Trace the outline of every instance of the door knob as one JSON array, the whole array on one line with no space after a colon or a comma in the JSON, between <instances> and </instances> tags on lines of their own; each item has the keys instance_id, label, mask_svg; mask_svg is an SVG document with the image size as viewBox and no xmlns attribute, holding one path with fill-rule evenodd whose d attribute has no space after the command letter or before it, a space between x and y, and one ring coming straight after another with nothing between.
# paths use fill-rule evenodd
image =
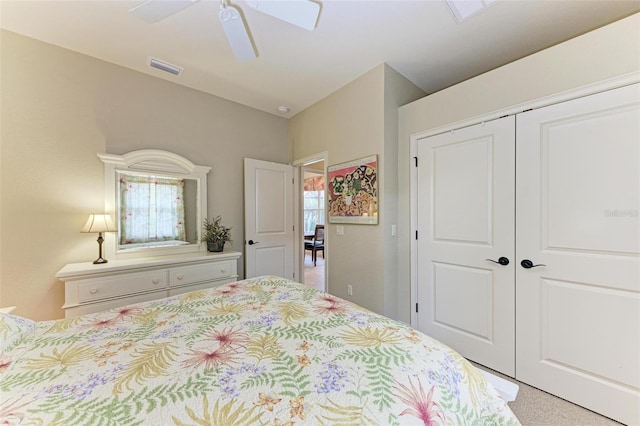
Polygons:
<instances>
[{"instance_id":1,"label":"door knob","mask_svg":"<svg viewBox=\"0 0 640 426\"><path fill-rule=\"evenodd\" d=\"M505 257L500 257L497 261L490 259L485 259L488 261L499 264L505 266L509 264L509 259Z\"/></svg>"},{"instance_id":2,"label":"door knob","mask_svg":"<svg viewBox=\"0 0 640 426\"><path fill-rule=\"evenodd\" d=\"M254 242L253 240L249 240L248 243L250 245L258 244L260 242Z\"/></svg>"},{"instance_id":3,"label":"door knob","mask_svg":"<svg viewBox=\"0 0 640 426\"><path fill-rule=\"evenodd\" d=\"M528 259L525 259L521 261L521 265L523 268L528 269L535 267L542 266L547 266L544 264L533 264L533 262L532 261Z\"/></svg>"}]
</instances>

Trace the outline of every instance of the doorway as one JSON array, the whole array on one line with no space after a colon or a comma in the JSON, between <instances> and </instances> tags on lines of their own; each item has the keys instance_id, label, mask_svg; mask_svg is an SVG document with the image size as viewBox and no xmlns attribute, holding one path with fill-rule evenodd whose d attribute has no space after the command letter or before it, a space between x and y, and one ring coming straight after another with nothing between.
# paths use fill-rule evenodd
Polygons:
<instances>
[{"instance_id":1,"label":"doorway","mask_svg":"<svg viewBox=\"0 0 640 426\"><path fill-rule=\"evenodd\" d=\"M300 224L302 228L302 232L298 234L302 240L300 246L301 250L302 268L301 280L304 284L325 292L327 288L326 282L328 261L328 251L327 242L324 235L324 226L326 222L326 199L325 195L326 181L325 171L326 165L325 156L321 155L300 163L301 176L299 188L300 204Z\"/></svg>"}]
</instances>

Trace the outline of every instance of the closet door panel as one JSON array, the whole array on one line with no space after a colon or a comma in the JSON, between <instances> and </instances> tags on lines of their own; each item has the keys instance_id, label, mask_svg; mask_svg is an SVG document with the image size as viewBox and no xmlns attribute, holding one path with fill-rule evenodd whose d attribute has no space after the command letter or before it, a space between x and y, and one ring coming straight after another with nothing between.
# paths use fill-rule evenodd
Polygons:
<instances>
[{"instance_id":1,"label":"closet door panel","mask_svg":"<svg viewBox=\"0 0 640 426\"><path fill-rule=\"evenodd\" d=\"M466 357L510 376L515 374L514 345L515 302L513 257L514 251L514 169L515 163L514 116L423 139L418 142L419 165L418 170L418 328L452 347ZM502 256L512 261L505 266L487 259L498 261Z\"/></svg>"},{"instance_id":2,"label":"closet door panel","mask_svg":"<svg viewBox=\"0 0 640 426\"><path fill-rule=\"evenodd\" d=\"M461 243L486 246L492 245L492 201L491 192L493 139L490 134L441 146L434 146L432 150L432 162L434 179L432 183L433 193L433 239L438 242Z\"/></svg>"},{"instance_id":3,"label":"closet door panel","mask_svg":"<svg viewBox=\"0 0 640 426\"><path fill-rule=\"evenodd\" d=\"M547 231L543 236L543 245L549 249L597 251L595 252L638 254L640 228L637 221L631 220L633 215L637 216L638 206L630 195L637 192L640 173L638 147L638 110L632 106L622 106L612 111L608 110L597 113L584 113L541 124L541 149L542 183L546 188L543 224Z\"/></svg>"},{"instance_id":4,"label":"closet door panel","mask_svg":"<svg viewBox=\"0 0 640 426\"><path fill-rule=\"evenodd\" d=\"M524 113L517 116L516 207L516 333L516 377L520 380L628 424L640 424L640 252L640 220L638 213L640 202L640 93L637 84ZM525 259L538 266L525 268L519 264Z\"/></svg>"}]
</instances>

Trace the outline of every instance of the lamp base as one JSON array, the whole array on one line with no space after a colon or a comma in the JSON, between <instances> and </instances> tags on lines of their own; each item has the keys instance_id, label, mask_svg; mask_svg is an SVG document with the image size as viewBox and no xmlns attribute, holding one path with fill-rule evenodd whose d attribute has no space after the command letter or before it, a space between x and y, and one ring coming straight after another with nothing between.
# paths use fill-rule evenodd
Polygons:
<instances>
[{"instance_id":1,"label":"lamp base","mask_svg":"<svg viewBox=\"0 0 640 426\"><path fill-rule=\"evenodd\" d=\"M99 235L97 240L99 247L99 257L92 263L95 264L102 264L107 263L107 260L102 257L102 244L104 240L102 234L102 232L99 232Z\"/></svg>"}]
</instances>

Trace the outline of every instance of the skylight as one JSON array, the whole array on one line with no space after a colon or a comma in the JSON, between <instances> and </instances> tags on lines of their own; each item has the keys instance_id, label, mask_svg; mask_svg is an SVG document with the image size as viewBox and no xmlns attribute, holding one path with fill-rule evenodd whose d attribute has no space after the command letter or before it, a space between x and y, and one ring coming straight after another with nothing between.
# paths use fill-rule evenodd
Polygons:
<instances>
[{"instance_id":1,"label":"skylight","mask_svg":"<svg viewBox=\"0 0 640 426\"><path fill-rule=\"evenodd\" d=\"M497 0L445 0L448 6L452 12L456 20L460 23L485 9Z\"/></svg>"}]
</instances>

